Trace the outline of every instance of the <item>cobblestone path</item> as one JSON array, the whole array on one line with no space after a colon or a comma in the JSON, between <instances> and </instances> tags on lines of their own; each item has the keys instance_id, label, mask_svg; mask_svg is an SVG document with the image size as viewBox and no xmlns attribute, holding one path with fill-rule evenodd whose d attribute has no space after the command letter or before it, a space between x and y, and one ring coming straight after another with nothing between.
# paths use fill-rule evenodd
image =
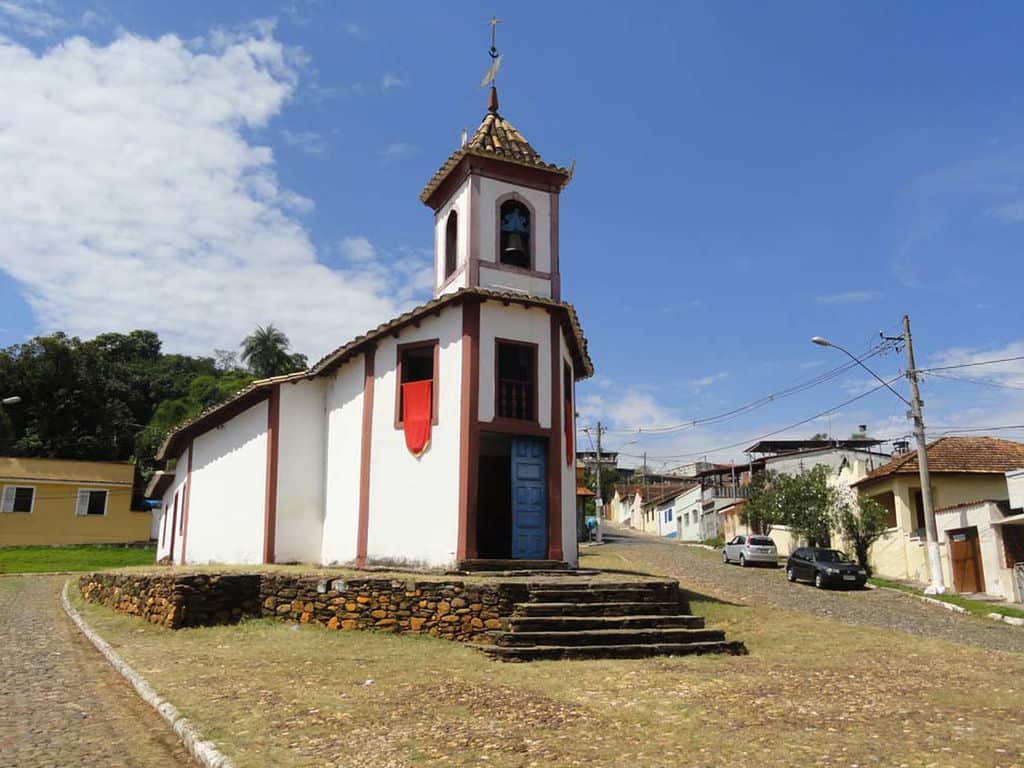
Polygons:
<instances>
[{"instance_id":1,"label":"cobblestone path","mask_svg":"<svg viewBox=\"0 0 1024 768\"><path fill-rule=\"evenodd\" d=\"M0 576L0 766L24 768L47 766L105 768L117 766L191 766L190 758L166 723L150 708L81 634L61 609L59 593L66 576Z\"/></svg>"},{"instance_id":2,"label":"cobblestone path","mask_svg":"<svg viewBox=\"0 0 1024 768\"><path fill-rule=\"evenodd\" d=\"M735 564L725 565L721 559L721 552L686 545L621 528L606 529L605 544L591 551L605 555L618 555L630 561L634 567L678 579L682 588L711 597L747 605L768 605L789 610L801 611L852 624L874 626L996 650L1024 652L1024 629L978 617L958 614L891 590L817 590L811 584L787 582L783 568L741 567Z\"/></svg>"}]
</instances>

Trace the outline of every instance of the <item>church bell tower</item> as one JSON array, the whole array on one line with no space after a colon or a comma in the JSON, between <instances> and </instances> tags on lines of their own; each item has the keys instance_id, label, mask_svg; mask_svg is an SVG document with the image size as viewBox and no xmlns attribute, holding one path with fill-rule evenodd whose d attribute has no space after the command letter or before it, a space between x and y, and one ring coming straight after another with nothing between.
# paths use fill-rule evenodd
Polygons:
<instances>
[{"instance_id":1,"label":"church bell tower","mask_svg":"<svg viewBox=\"0 0 1024 768\"><path fill-rule=\"evenodd\" d=\"M492 24L491 69L484 82L491 82L487 112L474 134L463 142L432 177L420 195L421 201L435 211L435 297L469 287L560 300L559 247L559 194L572 177L572 169L546 163L526 139L499 111L497 88L493 81L501 58L493 44Z\"/></svg>"}]
</instances>

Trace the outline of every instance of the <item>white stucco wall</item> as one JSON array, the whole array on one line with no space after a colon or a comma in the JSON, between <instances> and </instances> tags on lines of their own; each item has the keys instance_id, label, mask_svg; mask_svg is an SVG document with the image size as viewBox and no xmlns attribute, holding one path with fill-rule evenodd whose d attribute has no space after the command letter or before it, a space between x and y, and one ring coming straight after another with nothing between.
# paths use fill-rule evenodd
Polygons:
<instances>
[{"instance_id":1,"label":"white stucco wall","mask_svg":"<svg viewBox=\"0 0 1024 768\"><path fill-rule=\"evenodd\" d=\"M479 420L485 422L491 421L495 415L495 338L538 344L537 358L538 376L537 398L539 425L544 428L551 428L551 380L550 361L551 335L549 314L540 307L505 306L498 302L489 301L481 305L479 363L480 379L479 402Z\"/></svg>"},{"instance_id":2,"label":"white stucco wall","mask_svg":"<svg viewBox=\"0 0 1024 768\"><path fill-rule=\"evenodd\" d=\"M575 495L576 491L575 450L571 461L566 462L565 427L561 418L555 428L556 440L560 458L559 464L562 472L561 486L562 490L562 517L561 526L562 532L563 558L574 567L578 562L578 543L576 539ZM572 359L563 331L560 335L561 357L562 363L557 374L561 381L567 364L572 372ZM572 403L574 412L576 407L574 380L562 381L561 393L565 393L562 387L569 386L572 391ZM559 412L564 414L564 407L561 407ZM574 433L573 437L574 443L576 438Z\"/></svg>"},{"instance_id":3,"label":"white stucco wall","mask_svg":"<svg viewBox=\"0 0 1024 768\"><path fill-rule=\"evenodd\" d=\"M360 485L362 419L363 403L362 396L365 365L364 357L360 355L342 365L325 383L326 433L324 437L326 456L324 472L324 523L322 539L321 563L349 563L355 561Z\"/></svg>"},{"instance_id":4,"label":"white stucco wall","mask_svg":"<svg viewBox=\"0 0 1024 768\"><path fill-rule=\"evenodd\" d=\"M989 594L1003 597L1013 602L1018 599L1016 592L1012 568L1006 567L1003 550L1002 527L991 523L1002 519L1003 515L996 504L991 502L982 503L936 512L936 528L939 541L944 547L944 570L947 587L951 590L955 589L950 555L948 531L976 526L982 568L983 590Z\"/></svg>"},{"instance_id":5,"label":"white stucco wall","mask_svg":"<svg viewBox=\"0 0 1024 768\"><path fill-rule=\"evenodd\" d=\"M551 297L551 283L549 279L535 276L527 273L489 267L481 263L479 270L479 280L481 286L505 292L522 293L549 298Z\"/></svg>"},{"instance_id":6,"label":"white stucco wall","mask_svg":"<svg viewBox=\"0 0 1024 768\"><path fill-rule=\"evenodd\" d=\"M445 280L445 262L446 230L449 213L454 209L458 217L458 229L456 270L465 265L468 256L469 202L470 180L467 178L446 203L435 213L435 295L441 295L450 293L465 285L465 274L441 291L440 287Z\"/></svg>"},{"instance_id":7,"label":"white stucco wall","mask_svg":"<svg viewBox=\"0 0 1024 768\"><path fill-rule=\"evenodd\" d=\"M479 212L476 219L480 240L480 258L482 262L495 262L497 258L496 249L498 221L498 199L509 193L516 193L526 200L533 209L532 231L534 254L534 267L536 271L551 272L551 214L549 193L484 177L479 177Z\"/></svg>"},{"instance_id":8,"label":"white stucco wall","mask_svg":"<svg viewBox=\"0 0 1024 768\"><path fill-rule=\"evenodd\" d=\"M683 541L700 541L700 517L702 506L702 488L698 485L675 498L673 506L673 515L676 526L678 538Z\"/></svg>"},{"instance_id":9,"label":"white stucco wall","mask_svg":"<svg viewBox=\"0 0 1024 768\"><path fill-rule=\"evenodd\" d=\"M188 452L187 448L177 457L174 480L165 492L163 498L160 528L158 534L156 559L159 560L170 555L172 551L172 539L173 545L174 562L181 562L181 522L183 509L184 489L186 481ZM174 503L176 493L178 498L177 521L175 523ZM166 517L166 536L164 536L164 524L163 515L165 511Z\"/></svg>"},{"instance_id":10,"label":"white stucco wall","mask_svg":"<svg viewBox=\"0 0 1024 768\"><path fill-rule=\"evenodd\" d=\"M376 352L367 555L369 561L401 561L438 566L450 564L455 560L458 535L460 419L461 413L461 356L462 320L461 307L447 307L440 316L423 319L419 328L407 327L398 339L387 336L380 341ZM430 446L420 457L414 457L406 447L404 431L395 427L397 345L439 338L439 369L437 386L438 424L432 427Z\"/></svg>"},{"instance_id":11,"label":"white stucco wall","mask_svg":"<svg viewBox=\"0 0 1024 768\"><path fill-rule=\"evenodd\" d=\"M253 564L262 562L262 556L265 504L267 449L267 401L262 401L223 424L195 438L187 540L187 561L191 563L236 563ZM184 471L187 464L179 462L179 471Z\"/></svg>"},{"instance_id":12,"label":"white stucco wall","mask_svg":"<svg viewBox=\"0 0 1024 768\"><path fill-rule=\"evenodd\" d=\"M278 476L276 514L275 562L319 562L322 550L322 534L324 513L325 411L324 397L327 386L323 379L280 384L279 432L278 437Z\"/></svg>"}]
</instances>

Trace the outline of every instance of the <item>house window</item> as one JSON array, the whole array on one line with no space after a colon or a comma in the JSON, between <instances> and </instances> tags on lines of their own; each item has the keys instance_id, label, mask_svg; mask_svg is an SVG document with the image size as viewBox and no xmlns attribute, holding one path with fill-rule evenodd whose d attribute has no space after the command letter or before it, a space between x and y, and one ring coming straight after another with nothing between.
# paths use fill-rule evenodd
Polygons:
<instances>
[{"instance_id":1,"label":"house window","mask_svg":"<svg viewBox=\"0 0 1024 768\"><path fill-rule=\"evenodd\" d=\"M433 424L437 424L437 357L440 343L437 339L398 346L397 378L398 388L396 395L396 411L395 424L396 428L401 427L405 420L406 406L404 384L427 381L431 382L428 406Z\"/></svg>"},{"instance_id":2,"label":"house window","mask_svg":"<svg viewBox=\"0 0 1024 768\"><path fill-rule=\"evenodd\" d=\"M3 491L2 504L0 507L3 513L29 513L33 512L35 490L34 487L22 486L5 486Z\"/></svg>"},{"instance_id":3,"label":"house window","mask_svg":"<svg viewBox=\"0 0 1024 768\"><path fill-rule=\"evenodd\" d=\"M926 525L922 492L920 488L911 488L910 493L912 512L912 521L914 528L911 535L922 539L926 537ZM933 507L935 495L933 489L932 493L933 501Z\"/></svg>"},{"instance_id":4,"label":"house window","mask_svg":"<svg viewBox=\"0 0 1024 768\"><path fill-rule=\"evenodd\" d=\"M500 228L499 249L499 255L500 263L510 266L529 269L531 265L531 217L529 209L522 203L516 200L508 200L501 204L499 219Z\"/></svg>"},{"instance_id":5,"label":"house window","mask_svg":"<svg viewBox=\"0 0 1024 768\"><path fill-rule=\"evenodd\" d=\"M450 278L455 271L457 263L458 218L457 212L452 210L447 218L445 241L445 279Z\"/></svg>"},{"instance_id":6,"label":"house window","mask_svg":"<svg viewBox=\"0 0 1024 768\"><path fill-rule=\"evenodd\" d=\"M885 524L887 528L893 528L897 527L897 521L895 505L895 495L893 491L889 491L872 497L870 497L886 510Z\"/></svg>"},{"instance_id":7,"label":"house window","mask_svg":"<svg viewBox=\"0 0 1024 768\"><path fill-rule=\"evenodd\" d=\"M536 408L536 369L537 349L536 345L498 341L496 345L497 402L496 411L498 417L533 421L537 421Z\"/></svg>"},{"instance_id":8,"label":"house window","mask_svg":"<svg viewBox=\"0 0 1024 768\"><path fill-rule=\"evenodd\" d=\"M101 516L105 515L107 510L108 492L104 490L79 489L77 494L76 515L83 516Z\"/></svg>"}]
</instances>

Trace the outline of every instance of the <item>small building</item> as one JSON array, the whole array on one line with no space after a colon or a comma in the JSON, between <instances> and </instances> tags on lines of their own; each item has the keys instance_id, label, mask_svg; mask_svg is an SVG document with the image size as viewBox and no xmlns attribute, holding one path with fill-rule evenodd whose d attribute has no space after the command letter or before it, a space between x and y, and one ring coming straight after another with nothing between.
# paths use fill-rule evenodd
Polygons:
<instances>
[{"instance_id":1,"label":"small building","mask_svg":"<svg viewBox=\"0 0 1024 768\"><path fill-rule=\"evenodd\" d=\"M643 502L642 531L669 538L678 538L679 530L676 515L677 499L684 494L700 486L694 483L676 483L651 486L647 489L647 497Z\"/></svg>"},{"instance_id":2,"label":"small building","mask_svg":"<svg viewBox=\"0 0 1024 768\"><path fill-rule=\"evenodd\" d=\"M2 457L0 463L0 546L137 543L150 541L152 516L147 508L132 509L136 465L129 463L84 461L59 459Z\"/></svg>"},{"instance_id":3,"label":"small building","mask_svg":"<svg viewBox=\"0 0 1024 768\"><path fill-rule=\"evenodd\" d=\"M944 580L957 591L987 592L1008 596L1007 556L1004 537L1009 501L1007 473L1024 467L1024 444L992 437L949 437L938 439L927 446L937 533L944 563ZM903 453L852 484L859 494L876 500L888 511L889 529L871 548L871 561L877 575L895 579L925 582L930 581L924 515L917 451Z\"/></svg>"},{"instance_id":4,"label":"small building","mask_svg":"<svg viewBox=\"0 0 1024 768\"><path fill-rule=\"evenodd\" d=\"M676 525L676 538L681 541L698 542L702 540L701 531L701 517L703 506L703 495L700 483L693 483L675 496L673 504L673 515Z\"/></svg>"},{"instance_id":5,"label":"small building","mask_svg":"<svg viewBox=\"0 0 1024 768\"><path fill-rule=\"evenodd\" d=\"M483 560L545 560L577 564L577 490L575 456L575 382L594 373L574 307L562 301L559 232L560 193L572 177L571 169L547 163L499 111L497 91L492 87L488 109L475 133L446 159L419 196L433 214L434 299L338 347L306 371L255 382L234 397L174 430L156 456L170 463L153 491L161 497L160 559L185 563L341 563L448 567Z\"/></svg>"}]
</instances>

